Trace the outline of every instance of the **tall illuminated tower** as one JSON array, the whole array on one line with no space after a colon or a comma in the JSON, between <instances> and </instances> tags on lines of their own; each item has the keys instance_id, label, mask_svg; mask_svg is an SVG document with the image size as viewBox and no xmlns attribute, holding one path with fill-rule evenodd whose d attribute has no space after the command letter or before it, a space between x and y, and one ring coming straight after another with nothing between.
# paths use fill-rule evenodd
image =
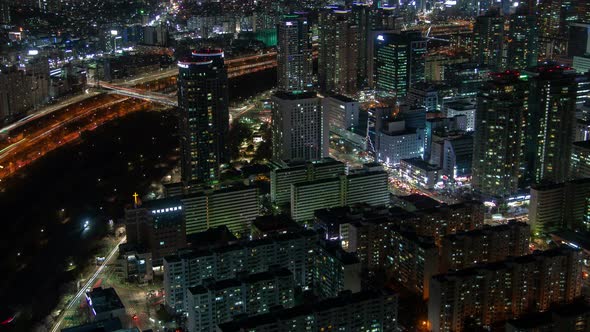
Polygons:
<instances>
[{"instance_id":1,"label":"tall illuminated tower","mask_svg":"<svg viewBox=\"0 0 590 332\"><path fill-rule=\"evenodd\" d=\"M523 13L510 14L510 19L507 43L507 58L506 67L512 69L523 69L537 65L539 46L538 36L537 17L534 15Z\"/></svg>"},{"instance_id":2,"label":"tall illuminated tower","mask_svg":"<svg viewBox=\"0 0 590 332\"><path fill-rule=\"evenodd\" d=\"M8 0L0 0L0 23L7 24L11 23L10 12L10 1Z\"/></svg>"},{"instance_id":3,"label":"tall illuminated tower","mask_svg":"<svg viewBox=\"0 0 590 332\"><path fill-rule=\"evenodd\" d=\"M308 22L306 18L295 15L287 15L279 24L277 30L277 80L278 90L287 92L304 91L310 91L313 87L313 69L311 39Z\"/></svg>"},{"instance_id":4,"label":"tall illuminated tower","mask_svg":"<svg viewBox=\"0 0 590 332\"><path fill-rule=\"evenodd\" d=\"M403 31L400 33L385 33L376 36L374 58L374 70L375 86L377 90L386 95L393 95L401 97L406 95L410 86L425 79L425 58L427 51L427 40L421 36L421 32L417 31Z\"/></svg>"},{"instance_id":5,"label":"tall illuminated tower","mask_svg":"<svg viewBox=\"0 0 590 332\"><path fill-rule=\"evenodd\" d=\"M180 116L181 151L181 174L183 182L195 181L210 184L216 183L219 179L220 168L221 164L230 161L225 143L229 128L228 93L228 82L227 73L224 63L224 54L222 50L216 49L207 49L191 53L192 56L179 62L178 91L178 100Z\"/></svg>"},{"instance_id":6,"label":"tall illuminated tower","mask_svg":"<svg viewBox=\"0 0 590 332\"><path fill-rule=\"evenodd\" d=\"M505 198L516 192L518 188L522 151L521 143L523 135L522 122L527 100L526 95L526 83L521 81L518 72L505 72L491 75L492 79L483 86L478 94L474 143L472 174L472 185L475 191L485 197Z\"/></svg>"},{"instance_id":7,"label":"tall illuminated tower","mask_svg":"<svg viewBox=\"0 0 590 332\"><path fill-rule=\"evenodd\" d=\"M322 92L335 92L340 94L351 95L355 94L357 90L358 39L359 27L353 23L353 17L350 10L334 9L326 9L320 13L318 26L319 32L319 48L318 69L319 87Z\"/></svg>"},{"instance_id":8,"label":"tall illuminated tower","mask_svg":"<svg viewBox=\"0 0 590 332\"><path fill-rule=\"evenodd\" d=\"M527 160L528 180L535 183L548 182L558 183L567 181L574 130L577 90L578 90L577 75L574 69L567 67L551 64L543 64L523 72L529 78L529 111L527 117L526 156Z\"/></svg>"},{"instance_id":9,"label":"tall illuminated tower","mask_svg":"<svg viewBox=\"0 0 590 332\"><path fill-rule=\"evenodd\" d=\"M494 12L481 16L477 17L474 25L473 32L472 52L473 62L490 67L491 69L496 70L500 69L502 65L502 58L504 31L504 19L505 18Z\"/></svg>"}]
</instances>

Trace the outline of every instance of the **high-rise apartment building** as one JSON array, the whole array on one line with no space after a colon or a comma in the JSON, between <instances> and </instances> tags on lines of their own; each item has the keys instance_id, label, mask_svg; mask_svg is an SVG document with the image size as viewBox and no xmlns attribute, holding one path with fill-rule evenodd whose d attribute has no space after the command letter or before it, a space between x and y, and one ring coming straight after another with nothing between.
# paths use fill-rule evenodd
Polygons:
<instances>
[{"instance_id":1,"label":"high-rise apartment building","mask_svg":"<svg viewBox=\"0 0 590 332\"><path fill-rule=\"evenodd\" d=\"M526 128L526 140L525 153L527 176L527 180L534 183L549 182L557 183L564 182L568 176L574 131L577 90L576 72L573 68L549 64L544 64L523 72L529 81L528 110Z\"/></svg>"},{"instance_id":2,"label":"high-rise apartment building","mask_svg":"<svg viewBox=\"0 0 590 332\"><path fill-rule=\"evenodd\" d=\"M573 7L571 0L545 0L539 1L536 10L538 19L539 31L540 53L541 56L548 59L554 59L558 56L566 54L568 41L567 35L568 29L568 22L575 17L571 17Z\"/></svg>"},{"instance_id":3,"label":"high-rise apartment building","mask_svg":"<svg viewBox=\"0 0 590 332\"><path fill-rule=\"evenodd\" d=\"M430 295L428 303L428 315L431 330L435 332L462 331L467 317L474 323L482 327L489 327L493 324L508 319L518 317L531 312L546 311L553 305L570 303L581 295L582 252L573 248L562 247L541 252L536 252L530 255L513 258L500 262L492 263L435 276L430 283Z\"/></svg>"},{"instance_id":4,"label":"high-rise apartment building","mask_svg":"<svg viewBox=\"0 0 590 332\"><path fill-rule=\"evenodd\" d=\"M313 264L312 288L316 294L322 298L336 298L341 291L349 291L356 293L361 291L361 264L355 254L343 250L337 242L321 240L316 248Z\"/></svg>"},{"instance_id":5,"label":"high-rise apartment building","mask_svg":"<svg viewBox=\"0 0 590 332\"><path fill-rule=\"evenodd\" d=\"M432 237L419 236L413 231L403 230L398 222L384 218L377 218L372 220L360 219L352 222L349 228L348 243L348 251L356 252L361 262L362 271L364 276L371 275L378 271L383 271L408 290L428 299L428 285L431 277L438 273L439 266L438 250Z\"/></svg>"},{"instance_id":6,"label":"high-rise apartment building","mask_svg":"<svg viewBox=\"0 0 590 332\"><path fill-rule=\"evenodd\" d=\"M533 185L530 192L529 219L533 235L536 237L548 237L552 233L564 228L575 230L590 231L590 179L584 178L561 183L541 185Z\"/></svg>"},{"instance_id":7,"label":"high-rise apartment building","mask_svg":"<svg viewBox=\"0 0 590 332\"><path fill-rule=\"evenodd\" d=\"M352 4L351 10L353 24L358 27L357 42L357 82L358 88L362 88L368 86L369 78L368 66L369 60L369 38L372 28L372 23L371 8L369 4L365 3L356 2Z\"/></svg>"},{"instance_id":8,"label":"high-rise apartment building","mask_svg":"<svg viewBox=\"0 0 590 332\"><path fill-rule=\"evenodd\" d=\"M164 287L166 296L165 303L168 309L172 312L178 313L187 311L188 288L202 285L209 278L220 280L236 278L241 272L256 273L266 272L273 266L287 268L292 274L292 278L297 286L305 287L311 283L312 277L312 259L317 241L319 240L318 235L315 231L305 230L296 233L286 234L259 240L254 240L206 250L182 252L164 258Z\"/></svg>"},{"instance_id":9,"label":"high-rise apartment building","mask_svg":"<svg viewBox=\"0 0 590 332\"><path fill-rule=\"evenodd\" d=\"M570 166L570 178L590 178L590 141L579 141L573 143L572 154Z\"/></svg>"},{"instance_id":10,"label":"high-rise apartment building","mask_svg":"<svg viewBox=\"0 0 590 332\"><path fill-rule=\"evenodd\" d=\"M214 183L218 181L221 164L227 162L229 157L227 151L226 142L229 126L227 73L224 63L224 52L213 48L194 52L190 58L179 61L178 92L178 100L180 116L181 154L181 176L183 182L196 181L207 183Z\"/></svg>"},{"instance_id":11,"label":"high-rise apartment building","mask_svg":"<svg viewBox=\"0 0 590 332\"><path fill-rule=\"evenodd\" d=\"M356 293L344 292L337 297L303 304L289 309L279 310L268 314L238 319L228 323L220 324L218 328L218 332L239 332L247 330L266 331L366 331L383 332L396 331L398 327L397 319L398 307L398 296L390 291L380 291L369 290Z\"/></svg>"},{"instance_id":12,"label":"high-rise apartment building","mask_svg":"<svg viewBox=\"0 0 590 332\"><path fill-rule=\"evenodd\" d=\"M391 95L402 97L407 94L410 86L425 79L425 60L427 49L427 40L423 38L420 32L414 31L405 31L398 33L385 33L377 35L374 43L375 47L374 56L374 67L375 89L387 95Z\"/></svg>"},{"instance_id":13,"label":"high-rise apartment building","mask_svg":"<svg viewBox=\"0 0 590 332\"><path fill-rule=\"evenodd\" d=\"M354 24L352 15L350 10L338 9L325 9L319 13L318 33L319 38L318 77L320 90L324 92L330 92L348 95L354 95L358 89L357 76L359 27Z\"/></svg>"},{"instance_id":14,"label":"high-rise apartment building","mask_svg":"<svg viewBox=\"0 0 590 332\"><path fill-rule=\"evenodd\" d=\"M314 92L298 93L288 93L279 91L272 96L272 128L273 160L317 160L328 156L328 130L324 113L321 106L321 100Z\"/></svg>"},{"instance_id":15,"label":"high-rise apartment building","mask_svg":"<svg viewBox=\"0 0 590 332\"><path fill-rule=\"evenodd\" d=\"M510 256L515 257L526 255L530 253L529 245L530 233L530 228L529 224L513 221L509 221L507 224L495 226L485 226L481 229L447 235L441 240L441 271L456 270L467 268L478 264L485 263L495 262L503 260Z\"/></svg>"},{"instance_id":16,"label":"high-rise apartment building","mask_svg":"<svg viewBox=\"0 0 590 332\"><path fill-rule=\"evenodd\" d=\"M204 231L211 228L215 228L219 226L225 226L233 233L242 236L249 235L251 222L260 215L260 195L258 187L250 186L239 185L215 190L210 189L200 191L177 197L183 204L186 221L186 235Z\"/></svg>"},{"instance_id":17,"label":"high-rise apartment building","mask_svg":"<svg viewBox=\"0 0 590 332\"><path fill-rule=\"evenodd\" d=\"M327 178L335 178L346 173L346 165L343 163L330 158L325 158L321 160L309 162L294 162L278 161L270 163L271 171L270 175L271 197L271 202L278 206L284 205L289 203L291 199L291 185L298 183L312 181Z\"/></svg>"},{"instance_id":18,"label":"high-rise apartment building","mask_svg":"<svg viewBox=\"0 0 590 332\"><path fill-rule=\"evenodd\" d=\"M279 91L292 92L310 91L313 87L313 69L311 39L309 24L307 18L296 15L288 15L278 24L277 31L277 71L278 77L277 82Z\"/></svg>"},{"instance_id":19,"label":"high-rise apartment building","mask_svg":"<svg viewBox=\"0 0 590 332\"><path fill-rule=\"evenodd\" d=\"M360 105L358 101L342 95L331 95L322 99L322 107L325 114L328 126L330 132L341 133L346 130L354 131L359 126L359 109Z\"/></svg>"},{"instance_id":20,"label":"high-rise apartment building","mask_svg":"<svg viewBox=\"0 0 590 332\"><path fill-rule=\"evenodd\" d=\"M188 309L187 314L187 328L189 332L216 332L218 324L230 321L237 315L245 315L249 316L260 315L268 312L274 307L279 305L285 308L290 308L294 306L294 291L295 285L292 274L288 269L283 268L262 272L249 274L235 278L216 281L212 280L198 286L192 287L187 290Z\"/></svg>"},{"instance_id":21,"label":"high-rise apartment building","mask_svg":"<svg viewBox=\"0 0 590 332\"><path fill-rule=\"evenodd\" d=\"M5 24L9 24L11 23L10 2L9 0L0 0L0 23Z\"/></svg>"},{"instance_id":22,"label":"high-rise apartment building","mask_svg":"<svg viewBox=\"0 0 590 332\"><path fill-rule=\"evenodd\" d=\"M518 12L510 15L510 19L507 43L507 58L505 68L512 69L523 69L537 65L539 49L538 38L538 32L537 19L536 15Z\"/></svg>"},{"instance_id":23,"label":"high-rise apartment building","mask_svg":"<svg viewBox=\"0 0 590 332\"><path fill-rule=\"evenodd\" d=\"M388 179L388 175L384 170L372 171L367 170L359 173L293 184L291 191L291 217L298 222L304 222L312 220L314 215L314 211L319 209L349 205L360 203L365 203L371 205L384 205L389 202Z\"/></svg>"},{"instance_id":24,"label":"high-rise apartment building","mask_svg":"<svg viewBox=\"0 0 590 332\"><path fill-rule=\"evenodd\" d=\"M378 109L376 112L374 147L377 160L381 161L387 164L396 165L400 163L401 159L422 158L424 151L424 129L420 128L413 128L408 126L406 120L399 118L392 109Z\"/></svg>"},{"instance_id":25,"label":"high-rise apartment building","mask_svg":"<svg viewBox=\"0 0 590 332\"><path fill-rule=\"evenodd\" d=\"M473 28L472 53L472 61L480 65L487 66L494 70L499 70L502 66L504 27L504 18L497 13L491 12L485 15L477 17Z\"/></svg>"},{"instance_id":26,"label":"high-rise apartment building","mask_svg":"<svg viewBox=\"0 0 590 332\"><path fill-rule=\"evenodd\" d=\"M521 164L523 131L522 126L524 114L527 103L527 94L526 87L520 79L518 72L506 72L492 75L492 80L486 83L479 92L477 105L472 170L472 184L474 189L483 196L504 198L517 192Z\"/></svg>"}]
</instances>

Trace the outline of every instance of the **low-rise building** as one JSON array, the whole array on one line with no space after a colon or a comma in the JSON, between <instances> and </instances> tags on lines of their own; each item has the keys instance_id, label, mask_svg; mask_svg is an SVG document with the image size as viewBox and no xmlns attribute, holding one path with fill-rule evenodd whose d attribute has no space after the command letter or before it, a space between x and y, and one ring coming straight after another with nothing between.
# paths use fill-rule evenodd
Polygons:
<instances>
[{"instance_id":1,"label":"low-rise building","mask_svg":"<svg viewBox=\"0 0 590 332\"><path fill-rule=\"evenodd\" d=\"M147 201L140 206L125 210L125 225L127 237L127 244L144 246L151 254L153 266L161 266L163 257L174 253L178 250L186 247L185 220L183 205L180 200L173 198L166 198L157 200Z\"/></svg>"},{"instance_id":2,"label":"low-rise building","mask_svg":"<svg viewBox=\"0 0 590 332\"><path fill-rule=\"evenodd\" d=\"M91 321L102 321L117 318L123 321L126 313L125 308L116 292L114 288L106 288L98 287L86 293L86 300L90 314Z\"/></svg>"},{"instance_id":3,"label":"low-rise building","mask_svg":"<svg viewBox=\"0 0 590 332\"><path fill-rule=\"evenodd\" d=\"M439 180L441 168L435 165L426 162L419 158L413 158L409 159L402 159L400 163L400 171L403 178L411 183L426 189L433 189L436 184Z\"/></svg>"}]
</instances>

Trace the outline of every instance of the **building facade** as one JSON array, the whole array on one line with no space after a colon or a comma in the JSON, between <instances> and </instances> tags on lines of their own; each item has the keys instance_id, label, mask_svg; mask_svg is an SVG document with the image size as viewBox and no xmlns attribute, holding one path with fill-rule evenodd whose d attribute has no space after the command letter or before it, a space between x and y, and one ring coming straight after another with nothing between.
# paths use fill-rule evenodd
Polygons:
<instances>
[{"instance_id":1,"label":"building facade","mask_svg":"<svg viewBox=\"0 0 590 332\"><path fill-rule=\"evenodd\" d=\"M321 101L315 93L293 93L277 92L272 97L272 128L273 160L318 160L328 156L328 130L325 116L321 106Z\"/></svg>"},{"instance_id":2,"label":"building facade","mask_svg":"<svg viewBox=\"0 0 590 332\"><path fill-rule=\"evenodd\" d=\"M214 183L218 181L221 164L229 161L226 144L227 135L229 130L229 122L227 72L224 63L224 54L222 50L208 50L193 52L191 57L179 62L178 91L178 101L180 112L181 160L181 177L184 182L197 181L208 183Z\"/></svg>"},{"instance_id":3,"label":"building facade","mask_svg":"<svg viewBox=\"0 0 590 332\"><path fill-rule=\"evenodd\" d=\"M277 80L278 90L287 92L306 91L313 89L313 71L312 52L310 30L307 18L296 15L289 15L282 20L278 25L277 30L277 72L278 76Z\"/></svg>"}]
</instances>

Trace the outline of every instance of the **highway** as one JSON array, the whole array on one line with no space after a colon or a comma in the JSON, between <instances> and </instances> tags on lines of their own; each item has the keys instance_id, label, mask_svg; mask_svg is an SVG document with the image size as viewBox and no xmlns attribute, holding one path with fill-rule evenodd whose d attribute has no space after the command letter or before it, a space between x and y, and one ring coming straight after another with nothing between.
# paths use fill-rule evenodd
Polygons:
<instances>
[{"instance_id":1,"label":"highway","mask_svg":"<svg viewBox=\"0 0 590 332\"><path fill-rule=\"evenodd\" d=\"M87 93L71 97L63 101L53 105L47 106L11 124L0 129L0 135L4 134L8 134L11 130L16 129L32 121L36 120L52 113L56 111L72 105L90 98L100 94L100 92L96 91L92 91Z\"/></svg>"},{"instance_id":2,"label":"highway","mask_svg":"<svg viewBox=\"0 0 590 332\"><path fill-rule=\"evenodd\" d=\"M145 89L150 82L157 82L156 88L166 90L176 85L174 79L168 79L178 74L178 67L143 74L136 78L113 83L100 81L96 83L88 83L89 87L96 86L102 89L92 89L87 93L73 97L53 105L48 106L12 124L0 129L0 181L12 174L22 167L42 156L46 153L78 138L83 131L90 130L112 119L136 110L153 108L155 104L163 105L169 107L177 107L178 103L177 98L174 94L165 94ZM239 76L255 72L276 66L276 52L271 52L226 60L228 67L228 76ZM253 108L254 104L246 104L239 107L229 109L230 115L230 121L234 121ZM106 89L110 93L103 93Z\"/></svg>"},{"instance_id":3,"label":"highway","mask_svg":"<svg viewBox=\"0 0 590 332\"><path fill-rule=\"evenodd\" d=\"M88 289L92 287L97 279L116 256L118 249L119 245L126 241L126 236L118 242L118 243L111 251L107 256L103 263L99 266L96 269L92 275L69 302L61 313L60 317L51 330L51 332L57 332L63 322L66 312L71 309L76 305L79 304L82 297L86 293Z\"/></svg>"},{"instance_id":4,"label":"highway","mask_svg":"<svg viewBox=\"0 0 590 332\"><path fill-rule=\"evenodd\" d=\"M82 113L58 123L53 125L46 130L32 137L24 138L15 143L14 143L0 151L0 165L3 165L3 160L11 154L11 152L20 147L26 143L30 145L34 143L47 136L56 130L61 128L65 125L82 117L85 116L94 111L101 108L109 107L127 100L127 98L117 100L104 104L87 109Z\"/></svg>"}]
</instances>

